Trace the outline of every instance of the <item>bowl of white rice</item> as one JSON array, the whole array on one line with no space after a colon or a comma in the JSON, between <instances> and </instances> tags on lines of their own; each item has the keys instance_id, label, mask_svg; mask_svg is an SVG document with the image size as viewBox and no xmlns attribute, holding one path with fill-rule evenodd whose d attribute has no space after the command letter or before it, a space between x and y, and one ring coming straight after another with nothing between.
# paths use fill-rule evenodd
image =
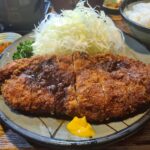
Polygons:
<instances>
[{"instance_id":1,"label":"bowl of white rice","mask_svg":"<svg viewBox=\"0 0 150 150\"><path fill-rule=\"evenodd\" d=\"M120 7L120 12L123 18L128 25L132 32L135 37L136 38L149 47L150 47L150 0L124 0L121 6Z\"/></svg>"}]
</instances>

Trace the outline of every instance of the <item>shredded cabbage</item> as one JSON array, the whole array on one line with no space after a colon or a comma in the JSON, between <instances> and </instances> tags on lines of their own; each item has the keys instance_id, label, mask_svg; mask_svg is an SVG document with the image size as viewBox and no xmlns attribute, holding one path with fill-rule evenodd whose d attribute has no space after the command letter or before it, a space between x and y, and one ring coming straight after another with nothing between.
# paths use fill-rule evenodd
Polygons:
<instances>
[{"instance_id":1,"label":"shredded cabbage","mask_svg":"<svg viewBox=\"0 0 150 150\"><path fill-rule=\"evenodd\" d=\"M124 42L123 38L120 31L119 30L114 24L112 20L107 16L105 14L103 11L98 12L94 8L90 7L85 7L84 5L84 1L80 1L74 10L65 10L60 14L51 14L53 13L48 14L45 18L34 31L35 33L34 35L35 41L33 44L33 52L35 55L56 54L66 54L71 53L75 51L79 51L86 52L90 54L110 52L117 52L123 48Z\"/></svg>"}]
</instances>

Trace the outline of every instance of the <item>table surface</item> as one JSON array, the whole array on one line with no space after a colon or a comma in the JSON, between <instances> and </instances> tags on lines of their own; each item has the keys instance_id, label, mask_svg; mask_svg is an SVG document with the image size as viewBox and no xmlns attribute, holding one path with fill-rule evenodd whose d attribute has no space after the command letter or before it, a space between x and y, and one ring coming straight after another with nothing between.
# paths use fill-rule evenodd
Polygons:
<instances>
[{"instance_id":1,"label":"table surface","mask_svg":"<svg viewBox=\"0 0 150 150\"><path fill-rule=\"evenodd\" d=\"M115 143L106 147L107 148L103 148L103 150L150 150L150 120L142 129L133 135L117 143ZM15 133L10 129L8 129L4 124L3 126L1 121L0 123L0 150L6 150L4 149L11 150L17 150L22 149L26 150L43 149L47 149L31 143L22 137ZM121 17L122 16L116 15L111 16L111 17L115 22L118 27L123 31L127 33L131 34L129 29L128 29L126 25L123 21Z\"/></svg>"}]
</instances>

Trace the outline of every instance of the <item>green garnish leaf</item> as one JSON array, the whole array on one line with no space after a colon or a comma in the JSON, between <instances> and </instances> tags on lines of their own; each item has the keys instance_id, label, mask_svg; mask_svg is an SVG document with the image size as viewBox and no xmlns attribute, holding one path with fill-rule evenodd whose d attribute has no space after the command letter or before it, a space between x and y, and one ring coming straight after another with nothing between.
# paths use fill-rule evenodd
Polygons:
<instances>
[{"instance_id":1,"label":"green garnish leaf","mask_svg":"<svg viewBox=\"0 0 150 150\"><path fill-rule=\"evenodd\" d=\"M22 42L17 46L17 50L13 55L13 60L24 58L31 58L29 57L33 56L33 46L32 48L33 41L29 40L28 40L24 42Z\"/></svg>"}]
</instances>

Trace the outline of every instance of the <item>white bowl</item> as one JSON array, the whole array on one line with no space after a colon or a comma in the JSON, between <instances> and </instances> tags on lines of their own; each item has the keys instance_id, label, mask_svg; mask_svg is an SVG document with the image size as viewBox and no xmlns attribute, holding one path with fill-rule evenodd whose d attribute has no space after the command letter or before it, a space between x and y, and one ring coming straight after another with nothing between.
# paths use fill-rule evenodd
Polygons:
<instances>
[{"instance_id":1,"label":"white bowl","mask_svg":"<svg viewBox=\"0 0 150 150\"><path fill-rule=\"evenodd\" d=\"M10 32L6 32L4 33L0 33L0 44L6 42L11 42L12 43L23 36L19 35L21 34ZM2 53L0 53L0 59L2 55L5 50L4 49ZM8 47L9 47L9 46L8 45ZM7 48L6 47L6 49L7 49Z\"/></svg>"}]
</instances>

